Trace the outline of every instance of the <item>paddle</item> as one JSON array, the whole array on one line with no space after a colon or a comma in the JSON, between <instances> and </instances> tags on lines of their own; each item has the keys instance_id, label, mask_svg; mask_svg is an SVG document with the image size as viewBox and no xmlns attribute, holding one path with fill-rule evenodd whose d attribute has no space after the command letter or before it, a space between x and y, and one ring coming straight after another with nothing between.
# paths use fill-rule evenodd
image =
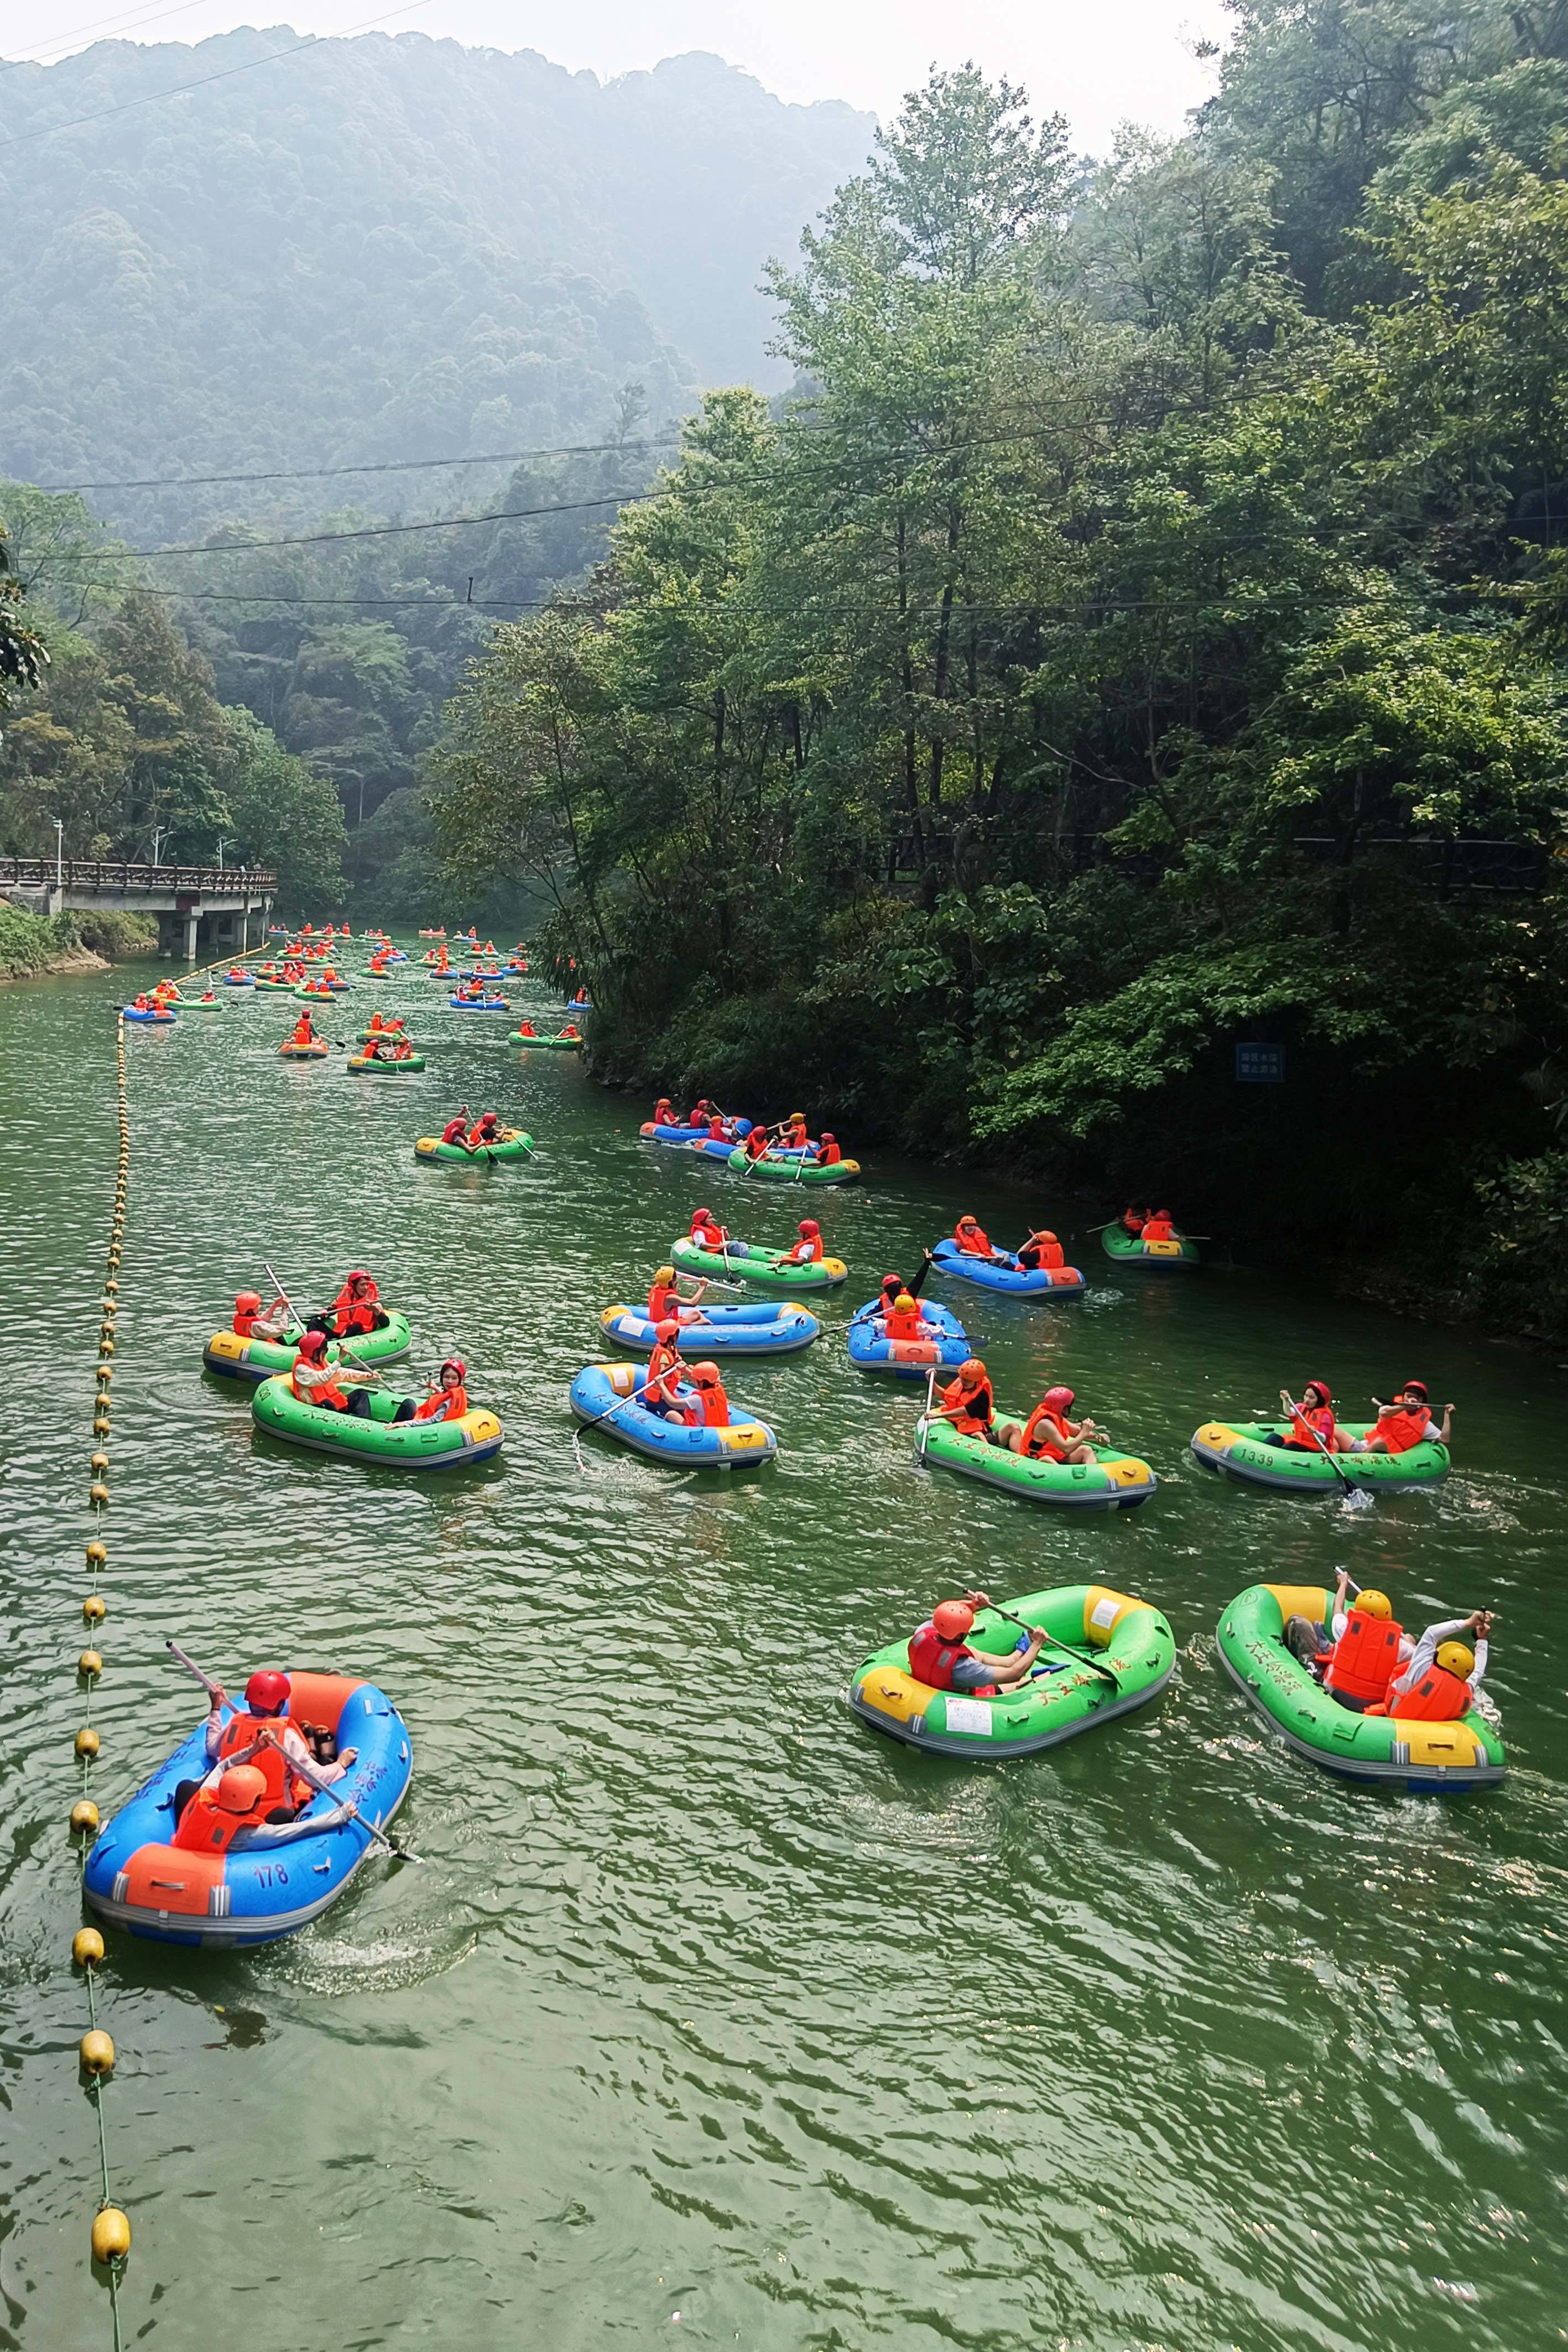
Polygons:
<instances>
[{"instance_id":1,"label":"paddle","mask_svg":"<svg viewBox=\"0 0 1568 2352\"><path fill-rule=\"evenodd\" d=\"M917 1459L922 1467L925 1466L928 1434L932 1412L936 1365L933 1364L928 1370L927 1395L921 1423L921 1430Z\"/></svg>"},{"instance_id":2,"label":"paddle","mask_svg":"<svg viewBox=\"0 0 1568 2352\"><path fill-rule=\"evenodd\" d=\"M1045 1643L1109 1680L1120 1691L1120 1679L1112 1669L1103 1665L1090 1654L1051 1636L1043 1628L1031 1626L1012 1612L992 1602L987 1604L994 1614L1017 1626L1027 1634L1039 1633Z\"/></svg>"},{"instance_id":3,"label":"paddle","mask_svg":"<svg viewBox=\"0 0 1568 2352\"><path fill-rule=\"evenodd\" d=\"M612 1405L593 1416L581 1425L585 1428L591 1429L617 1411L645 1395L649 1388L655 1384L653 1381L646 1381L624 1398L617 1396ZM677 1350L671 1363L665 1366L663 1372L658 1376L661 1381L670 1370L686 1371L689 1368Z\"/></svg>"},{"instance_id":4,"label":"paddle","mask_svg":"<svg viewBox=\"0 0 1568 2352\"><path fill-rule=\"evenodd\" d=\"M318 1793L327 1796L357 1822L397 1861L422 1864L423 1858L398 1845L374 1822L364 1814L352 1799L340 1793L338 1785L327 1780L313 1764L308 1764L286 1747L272 1732L264 1729L260 1742L277 1748L289 1771L307 1781Z\"/></svg>"},{"instance_id":5,"label":"paddle","mask_svg":"<svg viewBox=\"0 0 1568 2352\"><path fill-rule=\"evenodd\" d=\"M1292 1420L1298 1419L1344 1486L1362 1507L1370 1506L1373 1498L1367 1489L1351 1477L1331 1448L1326 1444L1314 1426L1305 1419L1304 1409L1295 1405L1286 1391L1281 1390L1280 1396Z\"/></svg>"}]
</instances>

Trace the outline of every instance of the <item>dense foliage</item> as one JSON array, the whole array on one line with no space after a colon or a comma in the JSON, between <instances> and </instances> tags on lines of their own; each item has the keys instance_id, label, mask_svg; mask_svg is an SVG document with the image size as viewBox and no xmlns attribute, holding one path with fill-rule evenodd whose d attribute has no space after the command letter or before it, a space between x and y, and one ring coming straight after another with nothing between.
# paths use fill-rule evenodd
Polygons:
<instances>
[{"instance_id":1,"label":"dense foliage","mask_svg":"<svg viewBox=\"0 0 1568 2352\"><path fill-rule=\"evenodd\" d=\"M0 471L56 485L488 454L605 438L625 383L640 382L656 424L685 413L695 381L727 381L757 367L767 321L757 287L759 256L792 249L799 225L865 156L873 125L843 105L786 106L716 58L689 55L605 86L526 52L512 56L411 33L324 41L284 58L297 36L279 26L237 30L190 47L108 40L50 66L18 64L0 73ZM202 492L106 492L102 510L154 539L235 510L240 491L217 484ZM464 494L499 488L506 469L448 478ZM295 512L316 512L319 485L296 484ZM152 94L200 80L190 100L143 104Z\"/></svg>"},{"instance_id":2,"label":"dense foliage","mask_svg":"<svg viewBox=\"0 0 1568 2352\"><path fill-rule=\"evenodd\" d=\"M1559 1219L1567 949L1557 876L1568 842L1562 656L1567 633L1568 10L1433 0L1241 0L1218 97L1183 142L1134 136L1087 174L1012 91L963 70L919 92L773 285L800 394L779 415L749 393L711 394L658 499L626 513L585 590L501 632L459 695L438 758L437 835L459 882L507 870L554 894L548 939L591 977L601 1066L778 1109L803 1090L861 1136L1009 1156L1103 1193L1167 1192L1195 1226L1354 1258L1523 1323L1568 1330L1568 1266ZM1235 1046L1282 1046L1284 1086L1238 1084Z\"/></svg>"}]
</instances>

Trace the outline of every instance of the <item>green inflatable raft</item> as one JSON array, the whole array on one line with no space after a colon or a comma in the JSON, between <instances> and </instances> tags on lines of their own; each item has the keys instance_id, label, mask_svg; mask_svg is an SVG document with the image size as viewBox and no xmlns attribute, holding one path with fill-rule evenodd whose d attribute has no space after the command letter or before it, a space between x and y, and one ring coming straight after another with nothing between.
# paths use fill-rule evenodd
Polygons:
<instances>
[{"instance_id":1,"label":"green inflatable raft","mask_svg":"<svg viewBox=\"0 0 1568 2352\"><path fill-rule=\"evenodd\" d=\"M472 1166L528 1159L534 1148L533 1139L522 1130L502 1129L499 1141L470 1150L460 1145L444 1143L439 1138L424 1137L417 1139L414 1146L415 1159L429 1163L444 1162Z\"/></svg>"},{"instance_id":2,"label":"green inflatable raft","mask_svg":"<svg viewBox=\"0 0 1568 2352\"><path fill-rule=\"evenodd\" d=\"M413 1043L406 1031L384 1026L379 1030L369 1027L361 1027L355 1033L358 1044L364 1045L377 1039L393 1043L401 1042Z\"/></svg>"},{"instance_id":3,"label":"green inflatable raft","mask_svg":"<svg viewBox=\"0 0 1568 2352\"><path fill-rule=\"evenodd\" d=\"M1132 1508L1145 1502L1156 1490L1157 1479L1149 1465L1137 1458L1102 1452L1094 1464L1075 1465L1028 1458L977 1437L959 1434L948 1421L926 1421L922 1417L915 1458L994 1486L1032 1502L1079 1509ZM998 1413L998 1425L1007 1426L1006 1417Z\"/></svg>"},{"instance_id":4,"label":"green inflatable raft","mask_svg":"<svg viewBox=\"0 0 1568 2352\"><path fill-rule=\"evenodd\" d=\"M1326 1631L1333 1597L1325 1588L1261 1583L1243 1591L1221 1615L1218 1631L1218 1654L1227 1669L1294 1752L1343 1777L1412 1793L1449 1793L1497 1784L1507 1770L1504 1747L1496 1733L1475 1708L1455 1722L1409 1721L1359 1714L1340 1705L1285 1644L1284 1629L1298 1615Z\"/></svg>"},{"instance_id":5,"label":"green inflatable raft","mask_svg":"<svg viewBox=\"0 0 1568 2352\"><path fill-rule=\"evenodd\" d=\"M1326 1491L1343 1491L1345 1481L1375 1491L1433 1484L1446 1477L1452 1464L1448 1447L1435 1442L1424 1443L1401 1454L1336 1454L1337 1470L1316 1447L1306 1452L1275 1444L1281 1423L1208 1423L1199 1428L1189 1442L1193 1454L1206 1466L1241 1482L1281 1491L1322 1496ZM1375 1423L1340 1423L1354 1437L1370 1434Z\"/></svg>"},{"instance_id":6,"label":"green inflatable raft","mask_svg":"<svg viewBox=\"0 0 1568 2352\"><path fill-rule=\"evenodd\" d=\"M508 1032L508 1043L524 1048L573 1052L580 1052L584 1042L580 1037L571 1038L557 1035L524 1035L520 1031Z\"/></svg>"},{"instance_id":7,"label":"green inflatable raft","mask_svg":"<svg viewBox=\"0 0 1568 2352\"><path fill-rule=\"evenodd\" d=\"M1192 1242L1179 1237L1167 1241L1144 1242L1141 1237L1131 1234L1119 1223L1103 1230L1101 1238L1103 1253L1119 1265L1131 1268L1157 1271L1197 1266L1200 1262L1200 1253Z\"/></svg>"},{"instance_id":8,"label":"green inflatable raft","mask_svg":"<svg viewBox=\"0 0 1568 2352\"><path fill-rule=\"evenodd\" d=\"M277 1375L263 1381L253 1394L252 1410L255 1425L272 1435L299 1446L373 1466L419 1473L468 1465L495 1455L503 1443L499 1418L486 1409L473 1409L456 1421L392 1422L400 1399L386 1389L371 1388L368 1417L306 1403L295 1396L290 1380Z\"/></svg>"},{"instance_id":9,"label":"green inflatable raft","mask_svg":"<svg viewBox=\"0 0 1568 2352\"><path fill-rule=\"evenodd\" d=\"M828 1186L859 1180L862 1171L858 1161L847 1157L829 1165L803 1164L799 1154L777 1159L768 1155L757 1160L750 1160L743 1148L737 1147L728 1155L727 1167L733 1171L757 1182L781 1183L802 1188Z\"/></svg>"},{"instance_id":10,"label":"green inflatable raft","mask_svg":"<svg viewBox=\"0 0 1568 2352\"><path fill-rule=\"evenodd\" d=\"M776 1266L772 1261L777 1254L758 1244L730 1240L723 1251L706 1251L688 1236L677 1240L670 1249L671 1262L682 1271L719 1280L742 1280L747 1284L792 1293L837 1287L847 1279L847 1267L841 1260L830 1256L811 1264L791 1266Z\"/></svg>"},{"instance_id":11,"label":"green inflatable raft","mask_svg":"<svg viewBox=\"0 0 1568 2352\"><path fill-rule=\"evenodd\" d=\"M363 1075L390 1075L417 1073L426 1067L423 1054L415 1052L397 1059L368 1055L350 1055L346 1066L350 1073Z\"/></svg>"},{"instance_id":12,"label":"green inflatable raft","mask_svg":"<svg viewBox=\"0 0 1568 2352\"><path fill-rule=\"evenodd\" d=\"M1175 1643L1167 1619L1149 1604L1099 1583L1046 1590L1006 1603L1011 1614L1051 1636L1029 1681L992 1697L936 1691L910 1674L908 1640L878 1651L854 1673L846 1696L852 1711L873 1727L912 1747L982 1762L999 1762L1041 1750L1149 1703L1164 1689L1175 1668ZM967 1645L987 1656L1005 1657L1021 1639L1018 1629L989 1608L978 1612Z\"/></svg>"},{"instance_id":13,"label":"green inflatable raft","mask_svg":"<svg viewBox=\"0 0 1568 2352\"><path fill-rule=\"evenodd\" d=\"M256 1382L272 1375L290 1371L297 1356L297 1341L281 1342L241 1335L230 1328L214 1333L204 1349L204 1369L221 1376ZM379 1366L406 1355L412 1344L411 1326L403 1313L389 1309L387 1325L372 1332L356 1335L349 1344L352 1358L366 1365ZM341 1343L332 1339L327 1348L328 1360L337 1361L343 1351Z\"/></svg>"}]
</instances>

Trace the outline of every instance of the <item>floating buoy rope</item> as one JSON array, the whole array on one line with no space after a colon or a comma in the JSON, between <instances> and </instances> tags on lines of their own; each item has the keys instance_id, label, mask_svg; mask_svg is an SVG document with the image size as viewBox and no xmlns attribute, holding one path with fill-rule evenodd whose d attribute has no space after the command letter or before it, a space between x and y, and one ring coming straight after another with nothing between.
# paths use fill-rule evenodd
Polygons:
<instances>
[{"instance_id":1,"label":"floating buoy rope","mask_svg":"<svg viewBox=\"0 0 1568 2352\"><path fill-rule=\"evenodd\" d=\"M116 1029L118 1156L107 1263L100 1309L88 1502L91 1532L85 1551L90 1588L80 1607L89 1642L76 1660L76 1673L86 1692L88 1718L77 1731L73 1747L80 1770L79 1792L68 1817L81 1870L99 1825L99 1812L90 1794L92 1769L101 1751L101 1737L90 1719L103 1665L101 1630L109 1613L100 1588L108 1557L103 1518L108 1507L113 1363L129 1174L130 1139L124 1018L119 1017ZM80 1927L71 1939L71 1959L86 1981L89 2029L78 2044L78 2056L97 2119L101 2193L90 2229L90 2258L107 2271L114 2352L123 2352L118 2291L131 2242L129 2218L112 2199L102 2092L116 2063L112 2038L99 2023L96 1970L104 1958L104 1938L95 1927Z\"/></svg>"}]
</instances>

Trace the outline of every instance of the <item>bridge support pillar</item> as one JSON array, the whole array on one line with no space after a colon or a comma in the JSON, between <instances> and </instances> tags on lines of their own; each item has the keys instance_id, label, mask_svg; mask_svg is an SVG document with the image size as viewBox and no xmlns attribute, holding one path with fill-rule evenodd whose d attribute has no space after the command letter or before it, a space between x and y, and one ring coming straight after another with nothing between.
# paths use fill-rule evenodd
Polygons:
<instances>
[{"instance_id":1,"label":"bridge support pillar","mask_svg":"<svg viewBox=\"0 0 1568 2352\"><path fill-rule=\"evenodd\" d=\"M183 956L187 963L194 963L197 957L197 939L199 918L193 910L177 919L182 925L183 936Z\"/></svg>"}]
</instances>

